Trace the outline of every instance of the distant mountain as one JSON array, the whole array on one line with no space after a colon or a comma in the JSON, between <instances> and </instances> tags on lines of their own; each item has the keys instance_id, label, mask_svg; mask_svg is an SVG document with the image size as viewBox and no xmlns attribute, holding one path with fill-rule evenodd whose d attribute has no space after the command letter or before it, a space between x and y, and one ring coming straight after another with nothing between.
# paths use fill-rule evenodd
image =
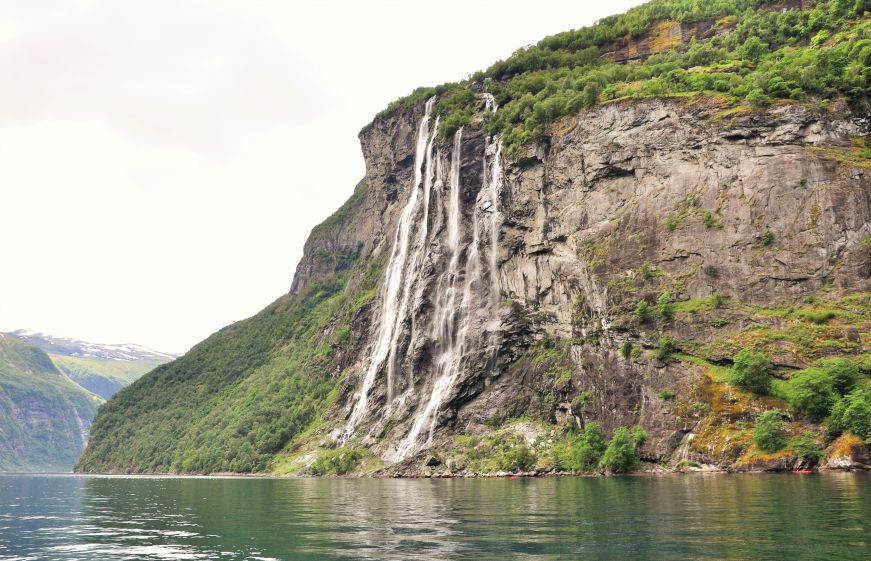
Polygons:
<instances>
[{"instance_id":1,"label":"distant mountain","mask_svg":"<svg viewBox=\"0 0 871 561\"><path fill-rule=\"evenodd\" d=\"M133 344L100 344L24 330L16 330L9 335L38 347L47 353L56 366L66 375L84 388L106 399L144 374L159 365L174 359L176 355L159 352L141 345Z\"/></svg>"},{"instance_id":2,"label":"distant mountain","mask_svg":"<svg viewBox=\"0 0 871 561\"><path fill-rule=\"evenodd\" d=\"M86 445L90 432L90 426L102 399L78 385L62 373L42 349L7 334L0 333L0 471L68 471Z\"/></svg>"},{"instance_id":3,"label":"distant mountain","mask_svg":"<svg viewBox=\"0 0 871 561\"><path fill-rule=\"evenodd\" d=\"M105 345L58 337L30 331L19 330L11 333L0 333L0 471L69 471L87 443L92 421L100 404L112 395L158 365L172 360L174 355L158 352L135 344Z\"/></svg>"}]
</instances>

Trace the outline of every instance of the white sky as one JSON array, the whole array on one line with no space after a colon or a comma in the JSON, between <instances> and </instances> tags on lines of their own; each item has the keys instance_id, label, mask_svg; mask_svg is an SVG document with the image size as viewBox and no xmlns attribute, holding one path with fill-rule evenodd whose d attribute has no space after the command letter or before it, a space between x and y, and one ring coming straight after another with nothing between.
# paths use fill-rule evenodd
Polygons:
<instances>
[{"instance_id":1,"label":"white sky","mask_svg":"<svg viewBox=\"0 0 871 561\"><path fill-rule=\"evenodd\" d=\"M445 0L438 2L325 0L306 3L276 0L57 0L3 0L0 4L0 304L0 332L24 328L99 342L135 342L170 352L182 352L223 326L251 315L288 290L308 232L348 197L365 170L356 135L382 107L416 87L458 80L547 35L588 24L607 15L624 11L639 1Z\"/></svg>"}]
</instances>

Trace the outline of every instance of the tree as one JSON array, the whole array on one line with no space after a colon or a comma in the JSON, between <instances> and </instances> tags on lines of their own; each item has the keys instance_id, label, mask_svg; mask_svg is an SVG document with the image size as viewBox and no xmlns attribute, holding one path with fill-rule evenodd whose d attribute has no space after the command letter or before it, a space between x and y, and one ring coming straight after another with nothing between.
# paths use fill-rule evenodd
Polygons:
<instances>
[{"instance_id":1,"label":"tree","mask_svg":"<svg viewBox=\"0 0 871 561\"><path fill-rule=\"evenodd\" d=\"M634 312L636 317L641 324L647 321L649 317L649 305L646 300L640 300L637 304Z\"/></svg>"},{"instance_id":2,"label":"tree","mask_svg":"<svg viewBox=\"0 0 871 561\"><path fill-rule=\"evenodd\" d=\"M769 453L775 452L782 449L786 443L785 435L782 429L782 416L780 411L775 409L764 412L758 419L753 435L753 443L762 450Z\"/></svg>"},{"instance_id":3,"label":"tree","mask_svg":"<svg viewBox=\"0 0 871 561\"><path fill-rule=\"evenodd\" d=\"M851 392L836 402L832 409L831 418L831 428L837 431L848 431L867 441L871 441L871 398L865 390L856 389Z\"/></svg>"},{"instance_id":4,"label":"tree","mask_svg":"<svg viewBox=\"0 0 871 561\"><path fill-rule=\"evenodd\" d=\"M807 431L795 442L795 448L797 456L807 465L812 466L816 464L826 455L817 443L816 438L813 432Z\"/></svg>"},{"instance_id":5,"label":"tree","mask_svg":"<svg viewBox=\"0 0 871 561\"><path fill-rule=\"evenodd\" d=\"M855 386L858 379L859 369L857 365L851 360L841 357L837 357L816 361L815 366L826 372L831 379L833 387L839 394L843 395L849 392Z\"/></svg>"},{"instance_id":6,"label":"tree","mask_svg":"<svg viewBox=\"0 0 871 561\"><path fill-rule=\"evenodd\" d=\"M771 381L771 377L773 368L767 356L762 353L746 348L735 355L733 362L733 379L735 384L740 387L758 394L765 395L770 391Z\"/></svg>"},{"instance_id":7,"label":"tree","mask_svg":"<svg viewBox=\"0 0 871 561\"><path fill-rule=\"evenodd\" d=\"M606 449L606 441L604 432L600 424L592 422L586 425L583 432L577 440L573 443L568 455L568 462L570 469L586 471L594 469L598 465L601 458Z\"/></svg>"},{"instance_id":8,"label":"tree","mask_svg":"<svg viewBox=\"0 0 871 561\"><path fill-rule=\"evenodd\" d=\"M789 400L792 405L813 421L818 421L828 416L837 398L837 394L834 388L832 378L824 370L817 368L807 368L790 381Z\"/></svg>"},{"instance_id":9,"label":"tree","mask_svg":"<svg viewBox=\"0 0 871 561\"><path fill-rule=\"evenodd\" d=\"M638 460L636 452L636 448L647 439L647 435L641 428L636 426L631 429L624 427L616 429L609 444L602 457L600 465L606 469L614 473L624 473L630 470L637 464Z\"/></svg>"},{"instance_id":10,"label":"tree","mask_svg":"<svg viewBox=\"0 0 871 561\"><path fill-rule=\"evenodd\" d=\"M672 295L670 291L666 290L661 293L657 300L657 310L660 316L664 319L671 319L674 314L674 306L672 303Z\"/></svg>"}]
</instances>

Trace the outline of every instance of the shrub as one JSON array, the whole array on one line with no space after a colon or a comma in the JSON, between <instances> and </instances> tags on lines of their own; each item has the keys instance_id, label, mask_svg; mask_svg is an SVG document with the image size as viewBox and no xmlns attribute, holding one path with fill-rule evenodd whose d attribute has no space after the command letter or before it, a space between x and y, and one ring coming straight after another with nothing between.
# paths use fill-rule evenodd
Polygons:
<instances>
[{"instance_id":1,"label":"shrub","mask_svg":"<svg viewBox=\"0 0 871 561\"><path fill-rule=\"evenodd\" d=\"M677 227L677 222L675 218L672 214L668 214L666 218L664 223L665 227L668 231L675 231Z\"/></svg>"},{"instance_id":2,"label":"shrub","mask_svg":"<svg viewBox=\"0 0 871 561\"><path fill-rule=\"evenodd\" d=\"M770 391L771 381L771 377L773 368L767 356L762 353L746 348L737 353L733 361L733 380L735 385L758 394L765 395Z\"/></svg>"},{"instance_id":3,"label":"shrub","mask_svg":"<svg viewBox=\"0 0 871 561\"><path fill-rule=\"evenodd\" d=\"M703 223L706 228L711 228L715 226L715 221L713 215L710 211L705 211L703 218Z\"/></svg>"},{"instance_id":4,"label":"shrub","mask_svg":"<svg viewBox=\"0 0 871 561\"><path fill-rule=\"evenodd\" d=\"M649 318L649 305L646 300L640 300L637 304L634 313L637 319L641 323L646 322Z\"/></svg>"},{"instance_id":5,"label":"shrub","mask_svg":"<svg viewBox=\"0 0 871 561\"><path fill-rule=\"evenodd\" d=\"M532 451L522 442L517 442L511 446L501 455L496 458L496 464L498 469L506 471L527 471L535 464L536 458Z\"/></svg>"},{"instance_id":6,"label":"shrub","mask_svg":"<svg viewBox=\"0 0 871 561\"><path fill-rule=\"evenodd\" d=\"M858 379L859 369L855 363L848 359L841 357L818 360L814 366L822 370L831 378L833 387L839 394L843 395L849 392L856 384Z\"/></svg>"},{"instance_id":7,"label":"shrub","mask_svg":"<svg viewBox=\"0 0 871 561\"><path fill-rule=\"evenodd\" d=\"M796 451L796 455L807 465L811 466L816 464L826 455L817 443L816 438L813 432L807 431L800 438L796 440L794 446Z\"/></svg>"},{"instance_id":8,"label":"shrub","mask_svg":"<svg viewBox=\"0 0 871 561\"><path fill-rule=\"evenodd\" d=\"M828 310L817 311L815 310L799 310L794 312L795 316L803 321L810 322L820 325L827 323L830 320L838 316L834 311Z\"/></svg>"},{"instance_id":9,"label":"shrub","mask_svg":"<svg viewBox=\"0 0 871 561\"><path fill-rule=\"evenodd\" d=\"M840 432L848 431L867 441L871 441L871 398L865 390L855 389L837 401L832 408L831 419L831 428Z\"/></svg>"},{"instance_id":10,"label":"shrub","mask_svg":"<svg viewBox=\"0 0 871 561\"><path fill-rule=\"evenodd\" d=\"M837 397L832 378L828 373L818 368L807 368L790 380L788 398L791 405L813 421L818 421L828 416Z\"/></svg>"},{"instance_id":11,"label":"shrub","mask_svg":"<svg viewBox=\"0 0 871 561\"><path fill-rule=\"evenodd\" d=\"M672 295L670 291L666 290L661 293L657 300L657 310L660 316L666 319L671 319L674 314L674 306L672 302Z\"/></svg>"},{"instance_id":12,"label":"shrub","mask_svg":"<svg viewBox=\"0 0 871 561\"><path fill-rule=\"evenodd\" d=\"M352 448L339 448L334 450L326 450L321 452L319 456L311 466L308 471L313 475L326 475L330 474L341 475L347 474L358 465L363 455L361 450Z\"/></svg>"},{"instance_id":13,"label":"shrub","mask_svg":"<svg viewBox=\"0 0 871 561\"><path fill-rule=\"evenodd\" d=\"M624 427L616 429L602 457L600 464L602 467L613 473L624 473L630 470L637 465L638 461L636 448L647 439L647 435L641 428L636 426L631 429Z\"/></svg>"},{"instance_id":14,"label":"shrub","mask_svg":"<svg viewBox=\"0 0 871 561\"><path fill-rule=\"evenodd\" d=\"M753 443L762 450L769 453L779 451L786 445L786 438L782 428L782 419L780 410L769 410L759 416L753 435Z\"/></svg>"},{"instance_id":15,"label":"shrub","mask_svg":"<svg viewBox=\"0 0 871 561\"><path fill-rule=\"evenodd\" d=\"M714 309L720 309L723 304L723 299L721 294L719 291L715 291L712 296L711 302Z\"/></svg>"},{"instance_id":16,"label":"shrub","mask_svg":"<svg viewBox=\"0 0 871 561\"><path fill-rule=\"evenodd\" d=\"M629 341L625 341L621 346L620 352L622 357L626 359L630 358L633 347L632 343Z\"/></svg>"},{"instance_id":17,"label":"shrub","mask_svg":"<svg viewBox=\"0 0 871 561\"><path fill-rule=\"evenodd\" d=\"M603 429L598 423L588 423L581 434L571 442L567 450L559 459L559 467L573 471L590 471L597 467L606 449L606 441Z\"/></svg>"},{"instance_id":18,"label":"shrub","mask_svg":"<svg viewBox=\"0 0 871 561\"><path fill-rule=\"evenodd\" d=\"M670 355L674 352L674 347L672 342L669 338L665 337L660 337L657 343L657 346L654 352L654 357L660 361L664 361L668 359Z\"/></svg>"},{"instance_id":19,"label":"shrub","mask_svg":"<svg viewBox=\"0 0 871 561\"><path fill-rule=\"evenodd\" d=\"M663 274L655 268L650 262L646 261L641 264L640 271L641 276L645 279L650 279Z\"/></svg>"},{"instance_id":20,"label":"shrub","mask_svg":"<svg viewBox=\"0 0 871 561\"><path fill-rule=\"evenodd\" d=\"M771 244L774 240L774 236L773 232L769 229L764 232L764 233L762 237L762 241L763 245L767 246Z\"/></svg>"}]
</instances>

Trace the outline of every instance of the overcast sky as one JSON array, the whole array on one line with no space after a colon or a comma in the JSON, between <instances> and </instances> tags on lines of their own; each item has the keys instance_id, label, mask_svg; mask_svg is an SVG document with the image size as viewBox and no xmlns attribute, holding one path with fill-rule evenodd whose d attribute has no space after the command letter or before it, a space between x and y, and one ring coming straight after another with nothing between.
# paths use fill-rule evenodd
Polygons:
<instances>
[{"instance_id":1,"label":"overcast sky","mask_svg":"<svg viewBox=\"0 0 871 561\"><path fill-rule=\"evenodd\" d=\"M385 104L419 86L458 80L547 35L585 25L641 2L615 0L607 3L537 0L348 1L182 0L3 0L0 4L0 292L0 332L23 328L106 343L135 342L168 352L182 352L226 324L251 315L288 290L308 232L349 196L365 170L356 135Z\"/></svg>"}]
</instances>

